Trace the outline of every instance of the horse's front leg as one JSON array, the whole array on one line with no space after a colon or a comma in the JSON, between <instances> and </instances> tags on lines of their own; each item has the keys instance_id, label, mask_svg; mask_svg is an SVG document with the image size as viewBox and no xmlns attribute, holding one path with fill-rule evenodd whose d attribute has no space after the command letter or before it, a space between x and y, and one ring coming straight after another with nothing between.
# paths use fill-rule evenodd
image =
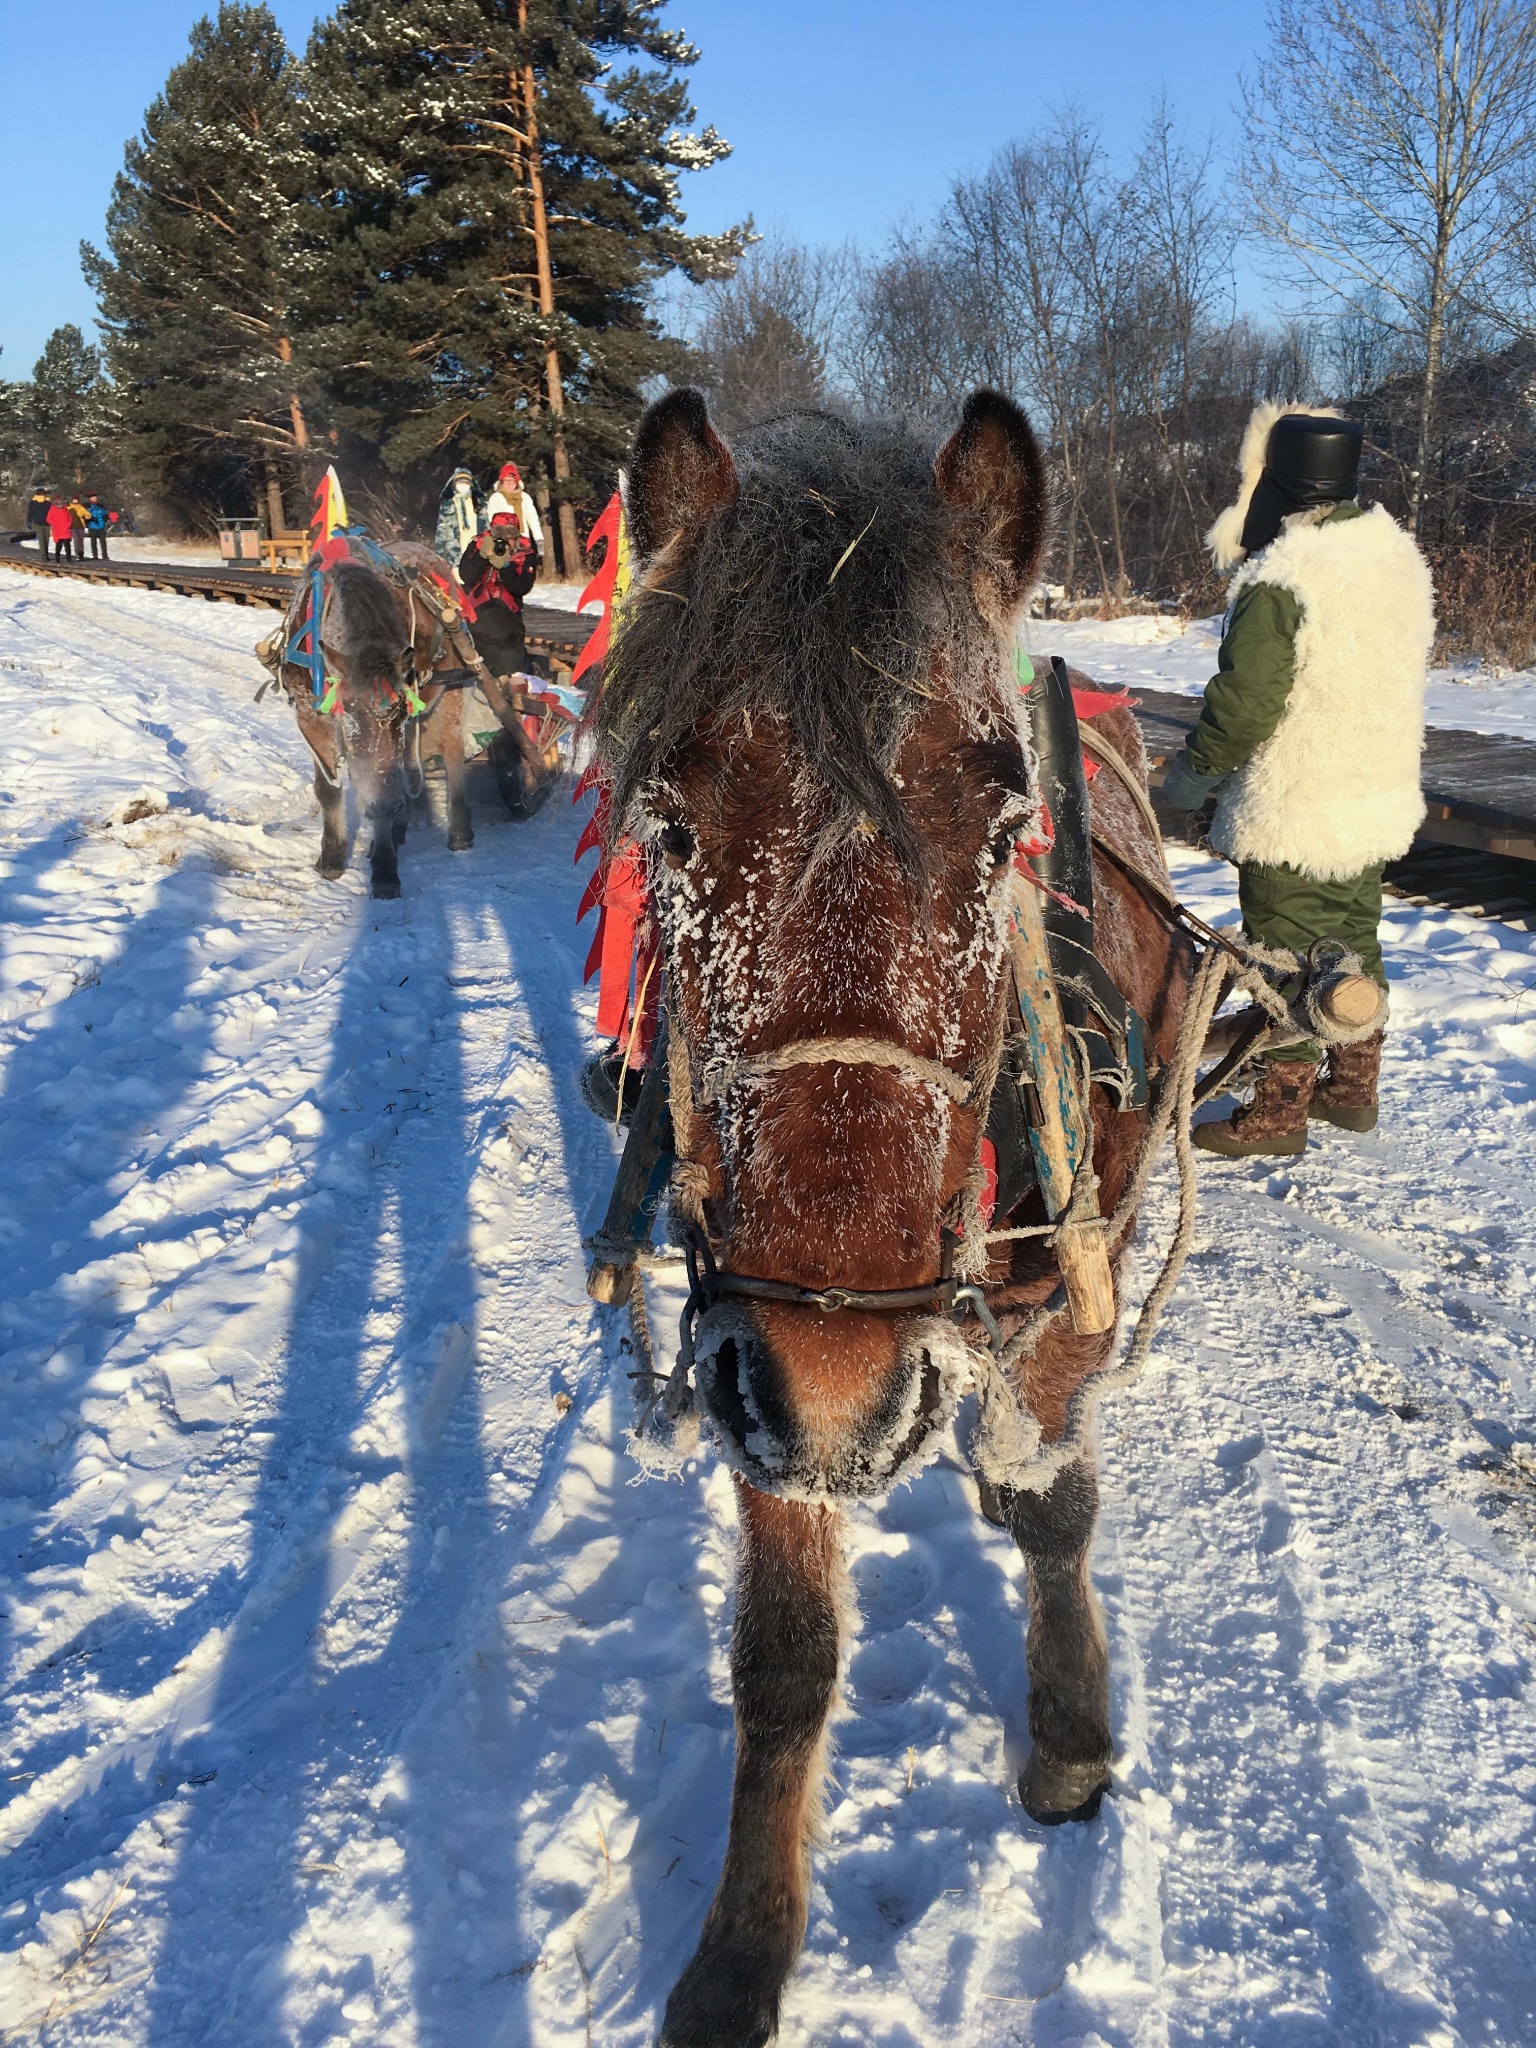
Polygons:
<instances>
[{"instance_id":1,"label":"horse's front leg","mask_svg":"<svg viewBox=\"0 0 1536 2048\"><path fill-rule=\"evenodd\" d=\"M803 1942L810 1880L810 1843L818 1817L826 1725L837 1689L843 1571L841 1517L835 1510L777 1499L737 1481L742 1523L737 1615L731 1655L737 1742L731 1823L724 1867L696 1953L668 1999L660 2048L761 2048L777 2031L780 1994Z\"/></svg>"},{"instance_id":2,"label":"horse's front leg","mask_svg":"<svg viewBox=\"0 0 1536 2048\"><path fill-rule=\"evenodd\" d=\"M325 879L338 879L345 871L348 851L345 822L345 809L340 770L341 751L334 721L318 715L305 703L295 703L297 721L315 759L313 787L321 811L322 843L315 870Z\"/></svg>"},{"instance_id":3,"label":"horse's front leg","mask_svg":"<svg viewBox=\"0 0 1536 2048\"><path fill-rule=\"evenodd\" d=\"M1018 1783L1022 1803L1034 1819L1046 1825L1094 1818L1109 1780L1112 1745L1109 1717L1107 1645L1099 1608L1089 1577L1088 1560L1098 1503L1096 1474L1089 1456L1065 1466L1043 1493L999 1490L996 1507L1024 1555L1030 1615L1027 1644L1031 1754Z\"/></svg>"},{"instance_id":4,"label":"horse's front leg","mask_svg":"<svg viewBox=\"0 0 1536 2048\"><path fill-rule=\"evenodd\" d=\"M375 899L393 900L401 895L395 826L403 818L406 800L403 729L399 723L379 721L349 713L349 754L360 807L371 832L369 856L372 894Z\"/></svg>"},{"instance_id":5,"label":"horse's front leg","mask_svg":"<svg viewBox=\"0 0 1536 2048\"><path fill-rule=\"evenodd\" d=\"M470 810L465 793L465 762L463 732L464 709L462 693L450 689L443 694L433 712L430 725L433 738L441 750L444 763L448 810L448 845L450 851L467 850L473 846L475 837Z\"/></svg>"}]
</instances>

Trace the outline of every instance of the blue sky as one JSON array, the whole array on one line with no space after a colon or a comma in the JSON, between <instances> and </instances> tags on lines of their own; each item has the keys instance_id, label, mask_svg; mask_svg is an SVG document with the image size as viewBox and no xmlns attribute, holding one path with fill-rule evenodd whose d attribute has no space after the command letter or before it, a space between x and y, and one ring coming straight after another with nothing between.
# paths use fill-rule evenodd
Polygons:
<instances>
[{"instance_id":1,"label":"blue sky","mask_svg":"<svg viewBox=\"0 0 1536 2048\"><path fill-rule=\"evenodd\" d=\"M980 166L999 144L1035 125L1049 108L1069 100L1128 141L1162 88L1192 131L1231 140L1238 70L1252 65L1263 42L1263 0L1065 0L975 0L964 6L924 0L672 0L666 14L702 51L692 79L700 115L736 144L730 161L684 184L692 225L710 232L748 213L798 239L879 244L894 221L929 211L955 172ZM0 376L25 377L51 328L72 319L90 332L93 305L77 267L80 239L97 240L123 148L206 7L191 0L67 0L55 6L4 0L5 58L0 70L0 133L6 137L7 203L0 211ZM311 0L273 0L274 13L292 41L301 45L317 10Z\"/></svg>"}]
</instances>

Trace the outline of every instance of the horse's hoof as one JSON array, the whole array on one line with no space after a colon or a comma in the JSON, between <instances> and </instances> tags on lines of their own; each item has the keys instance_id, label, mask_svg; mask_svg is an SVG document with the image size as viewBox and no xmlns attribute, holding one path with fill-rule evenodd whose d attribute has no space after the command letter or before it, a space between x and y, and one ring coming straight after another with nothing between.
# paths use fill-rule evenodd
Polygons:
<instances>
[{"instance_id":1,"label":"horse's hoof","mask_svg":"<svg viewBox=\"0 0 1536 2048\"><path fill-rule=\"evenodd\" d=\"M460 833L451 833L448 840L448 847L450 852L461 852L471 849L475 842L475 836L473 831L467 829Z\"/></svg>"},{"instance_id":2,"label":"horse's hoof","mask_svg":"<svg viewBox=\"0 0 1536 2048\"><path fill-rule=\"evenodd\" d=\"M1025 1811L1041 1826L1055 1826L1070 1822L1089 1822L1096 1818L1111 1777L1106 1767L1096 1763L1052 1763L1043 1759L1037 1749L1032 1751L1017 1787Z\"/></svg>"},{"instance_id":3,"label":"horse's hoof","mask_svg":"<svg viewBox=\"0 0 1536 2048\"><path fill-rule=\"evenodd\" d=\"M345 874L345 860L332 861L322 857L315 862L315 872L322 878L328 880L338 880Z\"/></svg>"},{"instance_id":4,"label":"horse's hoof","mask_svg":"<svg viewBox=\"0 0 1536 2048\"><path fill-rule=\"evenodd\" d=\"M393 900L401 897L401 885L398 879L391 880L375 880L372 884L371 894L375 900Z\"/></svg>"},{"instance_id":5,"label":"horse's hoof","mask_svg":"<svg viewBox=\"0 0 1536 2048\"><path fill-rule=\"evenodd\" d=\"M777 2037L777 2020L756 2014L749 2014L722 2019L705 2019L701 2025L695 2025L685 2016L674 2019L670 2000L656 2048L764 2048Z\"/></svg>"}]
</instances>

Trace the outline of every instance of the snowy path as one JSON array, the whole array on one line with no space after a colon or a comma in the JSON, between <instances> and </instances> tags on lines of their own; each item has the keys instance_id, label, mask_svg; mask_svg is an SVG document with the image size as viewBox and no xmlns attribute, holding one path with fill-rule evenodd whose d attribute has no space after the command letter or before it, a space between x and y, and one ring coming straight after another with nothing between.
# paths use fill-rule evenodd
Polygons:
<instances>
[{"instance_id":1,"label":"snowy path","mask_svg":"<svg viewBox=\"0 0 1536 2048\"><path fill-rule=\"evenodd\" d=\"M450 859L434 826L412 828L399 904L317 880L304 753L285 714L249 701L265 614L0 575L0 679L10 772L0 817L0 1067L6 1170L0 1178L0 1498L6 1537L0 2028L47 2045L642 2048L695 1935L722 1846L731 1744L726 1668L734 1508L718 1469L640 1485L623 1449L617 1330L584 1299L580 1237L603 1201L612 1141L577 1104L573 1076L588 1025L568 809L514 826L480 798L475 851ZM1099 1581L1110 1619L1120 1759L1098 1828L1038 1832L1008 1793L1024 1739L1023 1613L1009 1547L979 1518L958 1456L853 1521L859 1613L806 1955L785 2009L785 2043L937 2044L1522 2044L1532 2039L1536 1486L1536 943L1496 925L1394 905L1390 1114L1379 1138L1324 1134L1291 1170L1211 1163L1201 1243L1144 1382L1105 1410ZM1180 885L1208 915L1233 916L1227 871L1187 856ZM105 821L147 786L169 805L131 825Z\"/></svg>"}]
</instances>

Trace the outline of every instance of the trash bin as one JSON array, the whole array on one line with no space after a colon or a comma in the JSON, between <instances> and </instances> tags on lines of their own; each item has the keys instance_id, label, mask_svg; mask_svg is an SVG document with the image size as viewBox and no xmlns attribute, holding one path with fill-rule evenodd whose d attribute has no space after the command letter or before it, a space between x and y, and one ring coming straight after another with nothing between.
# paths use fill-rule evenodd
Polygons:
<instances>
[{"instance_id":1,"label":"trash bin","mask_svg":"<svg viewBox=\"0 0 1536 2048\"><path fill-rule=\"evenodd\" d=\"M218 528L221 558L228 561L260 565L262 559L261 545L266 533L265 521L258 518L220 519Z\"/></svg>"}]
</instances>

